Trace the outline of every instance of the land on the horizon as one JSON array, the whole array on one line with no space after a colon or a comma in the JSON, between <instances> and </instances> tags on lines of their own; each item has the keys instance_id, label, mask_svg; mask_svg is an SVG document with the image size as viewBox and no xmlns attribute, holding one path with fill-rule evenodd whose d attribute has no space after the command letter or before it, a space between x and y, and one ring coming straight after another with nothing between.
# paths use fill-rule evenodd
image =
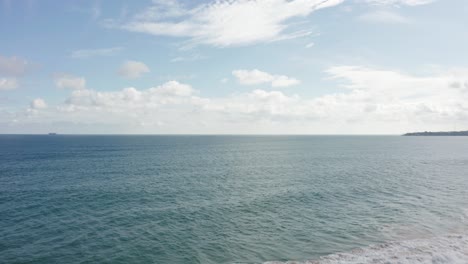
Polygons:
<instances>
[{"instance_id":1,"label":"land on the horizon","mask_svg":"<svg viewBox=\"0 0 468 264\"><path fill-rule=\"evenodd\" d=\"M466 131L455 131L437 132L430 132L426 131L424 132L417 132L407 133L402 136L468 136L468 130Z\"/></svg>"}]
</instances>

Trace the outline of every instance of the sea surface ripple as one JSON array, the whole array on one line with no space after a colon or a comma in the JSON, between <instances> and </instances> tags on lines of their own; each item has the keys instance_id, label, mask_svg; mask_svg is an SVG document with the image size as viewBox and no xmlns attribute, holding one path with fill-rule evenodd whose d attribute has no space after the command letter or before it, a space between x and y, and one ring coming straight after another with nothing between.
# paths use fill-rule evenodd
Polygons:
<instances>
[{"instance_id":1,"label":"sea surface ripple","mask_svg":"<svg viewBox=\"0 0 468 264\"><path fill-rule=\"evenodd\" d=\"M334 136L65 136L1 135L0 140L0 263L277 263L289 261L308 263L466 263L468 211L468 140L463 137Z\"/></svg>"}]
</instances>

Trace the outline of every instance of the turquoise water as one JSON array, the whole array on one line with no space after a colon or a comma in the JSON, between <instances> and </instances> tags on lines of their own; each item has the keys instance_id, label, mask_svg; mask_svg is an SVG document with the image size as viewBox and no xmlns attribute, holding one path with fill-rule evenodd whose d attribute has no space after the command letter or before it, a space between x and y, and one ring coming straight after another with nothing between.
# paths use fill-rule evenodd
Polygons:
<instances>
[{"instance_id":1,"label":"turquoise water","mask_svg":"<svg viewBox=\"0 0 468 264\"><path fill-rule=\"evenodd\" d=\"M424 240L466 231L468 214L468 137L338 136L34 136L0 135L0 263L260 263L268 261L305 260L389 241Z\"/></svg>"}]
</instances>

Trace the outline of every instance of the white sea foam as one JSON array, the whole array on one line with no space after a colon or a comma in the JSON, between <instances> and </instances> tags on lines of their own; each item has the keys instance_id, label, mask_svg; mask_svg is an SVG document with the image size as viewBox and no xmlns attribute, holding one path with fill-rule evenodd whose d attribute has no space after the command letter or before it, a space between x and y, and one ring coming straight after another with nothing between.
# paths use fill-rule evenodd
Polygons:
<instances>
[{"instance_id":1,"label":"white sea foam","mask_svg":"<svg viewBox=\"0 0 468 264\"><path fill-rule=\"evenodd\" d=\"M468 234L461 234L459 235L450 235L441 237L437 237L429 239L421 239L387 243L354 250L346 253L338 253L322 257L317 260L312 260L304 262L266 262L269 264L278 264L282 263L293 264L297 264L301 263L308 264L363 264L367 263L378 264L417 264L421 263L440 264L468 264Z\"/></svg>"}]
</instances>

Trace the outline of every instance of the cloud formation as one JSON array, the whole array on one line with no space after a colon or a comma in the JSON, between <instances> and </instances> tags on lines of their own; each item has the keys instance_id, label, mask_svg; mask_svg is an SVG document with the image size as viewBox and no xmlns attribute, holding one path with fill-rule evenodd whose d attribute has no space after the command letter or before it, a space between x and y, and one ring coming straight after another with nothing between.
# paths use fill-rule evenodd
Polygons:
<instances>
[{"instance_id":1,"label":"cloud formation","mask_svg":"<svg viewBox=\"0 0 468 264\"><path fill-rule=\"evenodd\" d=\"M307 27L301 27L296 23L290 23L295 19L305 19L317 10L340 5L344 0L241 0L221 0L198 4L191 8L187 8L177 0L166 1L154 0L152 5L136 15L131 19L118 27L125 30L150 34L158 36L168 36L189 39L188 44L204 44L219 47L242 46L294 38L310 35L312 33ZM414 6L429 4L436 0L355 0L359 2L373 5ZM365 19L389 22L402 22L403 18L394 13L382 12L383 18L379 18L377 13L368 14Z\"/></svg>"},{"instance_id":2,"label":"cloud formation","mask_svg":"<svg viewBox=\"0 0 468 264\"><path fill-rule=\"evenodd\" d=\"M4 116L3 120L15 120L14 124L24 124L29 122L56 123L72 120L76 124L98 124L109 127L117 126L128 130L118 132L141 133L193 133L197 132L204 133L257 133L261 132L292 133L398 133L422 128L437 129L451 127L453 123L468 124L468 69L459 68L446 71L435 71L431 74L419 75L408 74L395 70L379 69L356 65L342 65L328 68L325 72L329 77L328 81L337 82L342 91L309 98L280 91L269 91L258 89L248 92L231 94L226 96L210 98L201 96L189 85L174 81L169 81L158 86L145 89L130 87L118 91L102 92L90 89L73 90L63 103L53 106L37 101L31 104L30 109L35 109L26 116L17 115L12 117Z\"/></svg>"},{"instance_id":3,"label":"cloud formation","mask_svg":"<svg viewBox=\"0 0 468 264\"><path fill-rule=\"evenodd\" d=\"M18 83L16 79L14 78L0 78L0 91L3 90L12 90L17 88L18 87Z\"/></svg>"},{"instance_id":4,"label":"cloud formation","mask_svg":"<svg viewBox=\"0 0 468 264\"><path fill-rule=\"evenodd\" d=\"M311 42L307 44L306 43L305 48L311 48L315 46L315 43L313 42Z\"/></svg>"},{"instance_id":5,"label":"cloud formation","mask_svg":"<svg viewBox=\"0 0 468 264\"><path fill-rule=\"evenodd\" d=\"M30 104L30 108L34 110L43 109L47 108L47 105L45 101L41 98L37 98L33 100Z\"/></svg>"},{"instance_id":6,"label":"cloud formation","mask_svg":"<svg viewBox=\"0 0 468 264\"><path fill-rule=\"evenodd\" d=\"M78 90L85 89L86 87L86 81L84 77L78 77L68 74L57 74L54 81L56 86L61 89L69 89Z\"/></svg>"},{"instance_id":7,"label":"cloud formation","mask_svg":"<svg viewBox=\"0 0 468 264\"><path fill-rule=\"evenodd\" d=\"M84 49L76 50L71 52L70 57L75 58L85 58L103 56L110 56L114 55L123 50L123 48L121 47L111 47L113 48L93 49Z\"/></svg>"},{"instance_id":8,"label":"cloud formation","mask_svg":"<svg viewBox=\"0 0 468 264\"><path fill-rule=\"evenodd\" d=\"M366 2L371 4L390 5L405 5L412 6L423 5L431 3L437 1L435 0L363 0Z\"/></svg>"},{"instance_id":9,"label":"cloud formation","mask_svg":"<svg viewBox=\"0 0 468 264\"><path fill-rule=\"evenodd\" d=\"M408 23L411 21L409 19L397 13L390 11L386 11L383 10L379 11L375 11L363 14L357 18L361 20L362 21L374 23L395 24L403 24Z\"/></svg>"},{"instance_id":10,"label":"cloud formation","mask_svg":"<svg viewBox=\"0 0 468 264\"><path fill-rule=\"evenodd\" d=\"M27 71L31 69L32 65L33 64L24 59L16 57L5 57L0 55L0 76L13 76L15 77L22 76L27 73Z\"/></svg>"},{"instance_id":11,"label":"cloud formation","mask_svg":"<svg viewBox=\"0 0 468 264\"><path fill-rule=\"evenodd\" d=\"M294 38L310 34L308 30L294 28L289 21L294 18L303 18L320 9L335 6L343 2L345 0L259 0L255 1L247 0L241 0L233 1L221 0L197 5L189 10L176 1L153 1L153 5L134 17L131 21L122 25L123 29L131 31L163 36L181 37L188 38L193 44L204 44L221 47L238 46Z\"/></svg>"},{"instance_id":12,"label":"cloud formation","mask_svg":"<svg viewBox=\"0 0 468 264\"><path fill-rule=\"evenodd\" d=\"M150 72L150 70L148 66L142 62L136 61L125 61L121 66L118 71L119 75L125 78L131 79L135 79L140 77L144 74Z\"/></svg>"},{"instance_id":13,"label":"cloud formation","mask_svg":"<svg viewBox=\"0 0 468 264\"><path fill-rule=\"evenodd\" d=\"M189 101L196 97L192 97L195 92L191 86L174 81L169 81L159 86L150 88L146 90L137 90L136 88L130 87L124 89L120 91L108 92L100 92L93 90L79 90L72 92L71 96L66 100L65 109L83 109L87 110L92 109L105 109L111 111L126 112L126 108L141 109L148 109L157 108L162 105L171 104L180 104Z\"/></svg>"},{"instance_id":14,"label":"cloud formation","mask_svg":"<svg viewBox=\"0 0 468 264\"><path fill-rule=\"evenodd\" d=\"M294 78L289 77L284 75L273 75L269 73L261 71L257 69L252 70L234 70L232 73L237 79L240 84L245 85L254 85L268 83L273 87L286 87L296 85L300 83L300 81Z\"/></svg>"}]
</instances>

